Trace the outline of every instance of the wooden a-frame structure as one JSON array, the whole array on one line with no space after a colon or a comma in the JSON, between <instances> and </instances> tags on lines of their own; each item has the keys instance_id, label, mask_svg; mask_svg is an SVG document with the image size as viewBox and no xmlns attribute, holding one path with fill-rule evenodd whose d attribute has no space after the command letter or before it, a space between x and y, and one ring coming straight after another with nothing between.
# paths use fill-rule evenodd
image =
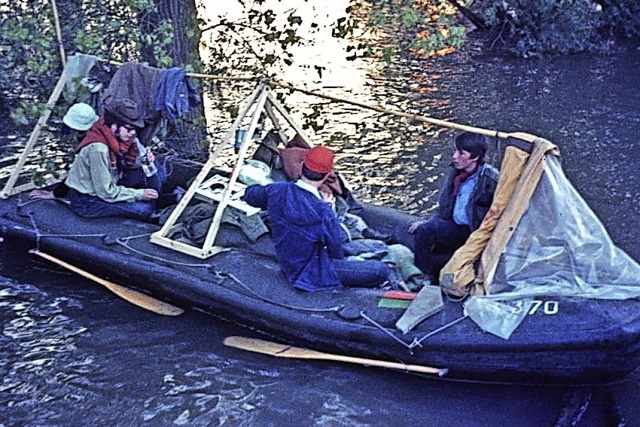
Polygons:
<instances>
[{"instance_id":1,"label":"wooden a-frame structure","mask_svg":"<svg viewBox=\"0 0 640 427\"><path fill-rule=\"evenodd\" d=\"M261 117L269 120L282 141L287 141L287 136L282 128L280 118L284 120L309 146L314 146L302 129L295 122L272 93L268 80L262 80L249 97L230 129L226 133L223 142L216 148L215 152L211 152L207 161L161 229L151 235L150 242L199 258L205 259L228 249L214 245L226 207L231 206L249 216L260 211L241 200L246 186L237 180L251 145L260 143L260 138L255 139L254 135L262 133L260 127ZM180 226L178 222L185 209L194 198L218 203L210 226L202 246L198 247L181 241L174 240L169 237L174 229ZM241 140L234 166L228 177L217 174L215 170L215 162L217 155L222 149L235 143L236 133L248 119L248 127Z\"/></svg>"}]
</instances>

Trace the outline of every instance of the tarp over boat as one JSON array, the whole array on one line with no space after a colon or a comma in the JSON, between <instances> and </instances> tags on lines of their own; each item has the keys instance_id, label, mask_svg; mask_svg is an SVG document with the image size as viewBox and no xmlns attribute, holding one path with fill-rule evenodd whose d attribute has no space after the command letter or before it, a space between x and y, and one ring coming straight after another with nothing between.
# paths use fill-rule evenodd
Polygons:
<instances>
[{"instance_id":1,"label":"tarp over boat","mask_svg":"<svg viewBox=\"0 0 640 427\"><path fill-rule=\"evenodd\" d=\"M568 296L589 299L626 299L640 297L640 265L612 242L604 226L571 184L561 169L558 148L546 140L525 134L514 134L508 140L501 168L500 179L493 204L481 226L455 254L441 272L441 283L448 293L459 296L473 294L465 303L466 313L484 330L508 339L532 308L536 297Z\"/></svg>"}]
</instances>

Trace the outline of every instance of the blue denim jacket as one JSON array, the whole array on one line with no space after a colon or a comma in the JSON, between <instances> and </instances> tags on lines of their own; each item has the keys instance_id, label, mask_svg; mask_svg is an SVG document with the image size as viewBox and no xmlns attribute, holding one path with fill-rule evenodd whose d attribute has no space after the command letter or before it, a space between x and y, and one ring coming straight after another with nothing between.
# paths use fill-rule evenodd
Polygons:
<instances>
[{"instance_id":1,"label":"blue denim jacket","mask_svg":"<svg viewBox=\"0 0 640 427\"><path fill-rule=\"evenodd\" d=\"M278 182L266 186L254 185L246 189L244 200L251 205L268 211L277 258L284 272L294 287L308 291L314 291L339 287L341 284L332 266L332 259L342 259L344 255L342 244L342 232L337 218L330 205L324 202L308 191L291 182Z\"/></svg>"},{"instance_id":2,"label":"blue denim jacket","mask_svg":"<svg viewBox=\"0 0 640 427\"><path fill-rule=\"evenodd\" d=\"M156 111L162 111L168 119L172 122L186 113L190 111L191 105L199 102L199 97L195 86L188 76L186 76L186 70L176 67L163 71L155 93L155 107Z\"/></svg>"}]
</instances>

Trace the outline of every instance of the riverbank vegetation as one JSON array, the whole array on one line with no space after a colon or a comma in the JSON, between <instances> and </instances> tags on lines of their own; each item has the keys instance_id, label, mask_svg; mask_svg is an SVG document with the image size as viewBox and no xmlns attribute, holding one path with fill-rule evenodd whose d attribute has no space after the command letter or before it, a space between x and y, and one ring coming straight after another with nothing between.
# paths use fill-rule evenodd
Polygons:
<instances>
[{"instance_id":1,"label":"riverbank vegetation","mask_svg":"<svg viewBox=\"0 0 640 427\"><path fill-rule=\"evenodd\" d=\"M291 47L312 42L319 24L301 16L294 7L277 14L269 1L238 2L244 9L237 19L202 17L200 0L115 0L100 2L73 0L57 3L50 1L0 0L0 47L3 53L0 64L0 110L4 116L11 115L16 125L28 125L38 116L60 73L64 56L74 52L81 52L116 61L141 61L157 67L181 66L189 71L223 74L233 71L273 77L274 64L286 65L291 62ZM341 16L334 21L331 30L333 36L350 40L348 52L350 60L360 56L378 56L390 60L396 55L409 55L426 58L462 49L470 31L480 34L487 52L513 55L524 58L540 58L546 55L591 52L603 53L614 49L618 40L637 36L640 29L640 4L635 0L538 0L534 2L511 0L351 0ZM400 27L399 37L383 46L367 43L367 33L386 26ZM198 55L202 39L209 45L209 62L203 65ZM202 122L192 115L187 122L202 129ZM320 65L316 73L323 74Z\"/></svg>"}]
</instances>

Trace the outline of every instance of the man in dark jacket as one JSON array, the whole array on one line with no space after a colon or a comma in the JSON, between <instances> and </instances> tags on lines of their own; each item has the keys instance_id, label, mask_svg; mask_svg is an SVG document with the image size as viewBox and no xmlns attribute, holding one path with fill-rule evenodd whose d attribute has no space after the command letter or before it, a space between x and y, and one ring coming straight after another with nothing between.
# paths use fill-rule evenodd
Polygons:
<instances>
[{"instance_id":1,"label":"man in dark jacket","mask_svg":"<svg viewBox=\"0 0 640 427\"><path fill-rule=\"evenodd\" d=\"M425 279L437 284L440 271L458 248L462 246L473 231L479 227L491 204L498 180L499 172L492 166L485 163L484 158L488 145L483 135L464 132L456 138L452 161L440 192L438 213L429 219L416 222L410 225L408 232L414 233L414 247L415 265L424 272Z\"/></svg>"},{"instance_id":2,"label":"man in dark jacket","mask_svg":"<svg viewBox=\"0 0 640 427\"><path fill-rule=\"evenodd\" d=\"M383 262L370 260L361 261L344 259L342 233L337 216L332 208L332 195L321 194L318 190L333 169L333 153L325 147L315 147L308 151L303 162L301 178L295 182L282 182L270 184L266 186L255 185L246 189L244 200L249 204L268 211L277 258L286 275L294 287L308 291L328 289L344 286L377 287L388 278L389 268Z\"/></svg>"}]
</instances>

